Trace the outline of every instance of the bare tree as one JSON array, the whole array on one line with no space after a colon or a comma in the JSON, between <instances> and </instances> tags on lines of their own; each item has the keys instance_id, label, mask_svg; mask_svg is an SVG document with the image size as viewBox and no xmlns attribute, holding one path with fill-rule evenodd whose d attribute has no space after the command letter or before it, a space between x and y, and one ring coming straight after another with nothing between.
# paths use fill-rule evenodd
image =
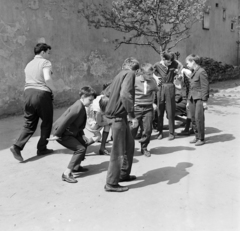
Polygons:
<instances>
[{"instance_id":1,"label":"bare tree","mask_svg":"<svg viewBox=\"0 0 240 231\"><path fill-rule=\"evenodd\" d=\"M98 29L101 28L110 28L117 31L122 32L125 34L121 39L115 39L116 49L123 44L133 44L143 46L149 46L160 54L165 50L170 50L180 42L190 36L189 31L191 27L194 23L202 18L203 14L203 10L206 0L123 0L111 1L111 0L105 4L84 2L82 8L79 12L85 17L90 25Z\"/></svg>"}]
</instances>

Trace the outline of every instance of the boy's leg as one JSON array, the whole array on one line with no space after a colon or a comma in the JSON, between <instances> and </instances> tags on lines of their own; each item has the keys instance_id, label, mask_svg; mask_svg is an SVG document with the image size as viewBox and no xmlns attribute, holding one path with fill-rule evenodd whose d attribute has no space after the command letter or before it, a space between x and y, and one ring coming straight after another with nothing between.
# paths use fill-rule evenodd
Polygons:
<instances>
[{"instance_id":1,"label":"boy's leg","mask_svg":"<svg viewBox=\"0 0 240 231\"><path fill-rule=\"evenodd\" d=\"M169 139L175 138L174 137L174 133L175 129L174 125L175 119L175 106L176 108L175 99L175 86L172 84L168 84L170 85L167 85L165 90L166 92L166 110L169 122Z\"/></svg>"},{"instance_id":2,"label":"boy's leg","mask_svg":"<svg viewBox=\"0 0 240 231\"><path fill-rule=\"evenodd\" d=\"M109 135L110 125L106 125L108 126L104 126L104 129L102 133L102 137L101 144L99 152L100 155L104 155L105 154L110 155L110 153L105 149L107 148L105 148L108 136Z\"/></svg>"},{"instance_id":3,"label":"boy's leg","mask_svg":"<svg viewBox=\"0 0 240 231\"><path fill-rule=\"evenodd\" d=\"M204 113L203 104L202 100L197 100L196 102L195 117L197 130L198 138L199 140L204 141L205 137L205 122Z\"/></svg>"},{"instance_id":4,"label":"boy's leg","mask_svg":"<svg viewBox=\"0 0 240 231\"><path fill-rule=\"evenodd\" d=\"M134 176L133 175L134 179L131 179L131 176L130 176L132 165L135 148L135 142L133 138L131 133L129 124L128 123L126 119L125 121L125 125L123 125L127 128L125 128L124 137L123 161L121 167L120 181L129 180L133 180L137 178Z\"/></svg>"},{"instance_id":5,"label":"boy's leg","mask_svg":"<svg viewBox=\"0 0 240 231\"><path fill-rule=\"evenodd\" d=\"M72 136L63 136L58 142L65 147L73 151L74 151L73 155L68 166L68 169L72 170L76 167L78 167L81 163L81 161L85 159L85 155L87 148L87 146L84 140L78 140L80 139Z\"/></svg>"},{"instance_id":6,"label":"boy's leg","mask_svg":"<svg viewBox=\"0 0 240 231\"><path fill-rule=\"evenodd\" d=\"M122 164L123 160L123 156L125 151L125 146L126 122L121 118L116 118L112 119L112 126L111 126L113 137L113 142L110 156L110 160L108 168L106 181L107 185L113 185L117 186L118 185L121 169Z\"/></svg>"},{"instance_id":7,"label":"boy's leg","mask_svg":"<svg viewBox=\"0 0 240 231\"><path fill-rule=\"evenodd\" d=\"M141 144L141 148L143 149L147 149L147 147L150 141L152 131L152 127L153 111L152 105L150 105L145 107L142 120L143 124L143 132L141 140L139 141Z\"/></svg>"}]
</instances>

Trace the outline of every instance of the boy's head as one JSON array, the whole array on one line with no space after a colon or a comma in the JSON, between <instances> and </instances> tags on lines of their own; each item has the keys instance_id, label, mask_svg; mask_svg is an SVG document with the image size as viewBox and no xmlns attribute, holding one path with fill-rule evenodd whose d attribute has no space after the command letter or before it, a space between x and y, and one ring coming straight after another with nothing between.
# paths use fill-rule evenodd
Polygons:
<instances>
[{"instance_id":1,"label":"boy's head","mask_svg":"<svg viewBox=\"0 0 240 231\"><path fill-rule=\"evenodd\" d=\"M100 100L99 102L99 106L102 112L105 113L106 107L108 103L109 99L107 96L103 95Z\"/></svg>"},{"instance_id":2,"label":"boy's head","mask_svg":"<svg viewBox=\"0 0 240 231\"><path fill-rule=\"evenodd\" d=\"M139 62L136 58L132 57L128 58L123 62L122 69L126 69L135 71L139 69Z\"/></svg>"},{"instance_id":3,"label":"boy's head","mask_svg":"<svg viewBox=\"0 0 240 231\"><path fill-rule=\"evenodd\" d=\"M40 55L44 57L44 58L48 58L50 53L51 47L52 46L50 46L45 43L39 43L35 46L34 50L34 54L36 55Z\"/></svg>"},{"instance_id":4,"label":"boy's head","mask_svg":"<svg viewBox=\"0 0 240 231\"><path fill-rule=\"evenodd\" d=\"M149 80L153 75L154 69L152 64L148 63L143 63L140 67L139 71L137 75L141 75L143 76L145 80Z\"/></svg>"},{"instance_id":5,"label":"boy's head","mask_svg":"<svg viewBox=\"0 0 240 231\"><path fill-rule=\"evenodd\" d=\"M88 86L83 87L81 88L79 93L80 97L80 99L82 102L84 106L89 106L92 102L96 96L96 92L95 91L92 87Z\"/></svg>"},{"instance_id":6,"label":"boy's head","mask_svg":"<svg viewBox=\"0 0 240 231\"><path fill-rule=\"evenodd\" d=\"M163 61L165 66L170 66L172 62L174 59L173 53L165 52L164 52L162 57L163 57L162 61Z\"/></svg>"},{"instance_id":7,"label":"boy's head","mask_svg":"<svg viewBox=\"0 0 240 231\"><path fill-rule=\"evenodd\" d=\"M187 66L190 70L195 69L196 66L200 65L200 58L199 56L194 54L191 54L187 56L186 59L186 64Z\"/></svg>"}]
</instances>

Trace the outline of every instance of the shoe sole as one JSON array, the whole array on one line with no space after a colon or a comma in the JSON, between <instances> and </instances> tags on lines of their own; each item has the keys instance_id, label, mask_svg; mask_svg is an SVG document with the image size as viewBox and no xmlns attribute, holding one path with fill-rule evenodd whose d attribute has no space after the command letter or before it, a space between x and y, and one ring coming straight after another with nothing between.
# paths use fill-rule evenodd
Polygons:
<instances>
[{"instance_id":1,"label":"shoe sole","mask_svg":"<svg viewBox=\"0 0 240 231\"><path fill-rule=\"evenodd\" d=\"M77 183L79 181L75 181L73 182L74 181L69 181L65 179L62 179L62 181L66 181L68 183Z\"/></svg>"},{"instance_id":2,"label":"shoe sole","mask_svg":"<svg viewBox=\"0 0 240 231\"><path fill-rule=\"evenodd\" d=\"M129 188L125 189L120 191L112 189L107 189L105 186L104 188L106 192L124 192L129 190Z\"/></svg>"},{"instance_id":3,"label":"shoe sole","mask_svg":"<svg viewBox=\"0 0 240 231\"><path fill-rule=\"evenodd\" d=\"M15 159L16 159L21 162L25 160L20 156L18 155L20 154L16 153L16 151L12 148L10 148L10 150L12 153Z\"/></svg>"},{"instance_id":4,"label":"shoe sole","mask_svg":"<svg viewBox=\"0 0 240 231\"><path fill-rule=\"evenodd\" d=\"M199 144L195 143L195 146L201 146L205 144L206 143L203 143Z\"/></svg>"},{"instance_id":5,"label":"shoe sole","mask_svg":"<svg viewBox=\"0 0 240 231\"><path fill-rule=\"evenodd\" d=\"M151 157L151 155L146 155L144 154L145 157Z\"/></svg>"}]
</instances>

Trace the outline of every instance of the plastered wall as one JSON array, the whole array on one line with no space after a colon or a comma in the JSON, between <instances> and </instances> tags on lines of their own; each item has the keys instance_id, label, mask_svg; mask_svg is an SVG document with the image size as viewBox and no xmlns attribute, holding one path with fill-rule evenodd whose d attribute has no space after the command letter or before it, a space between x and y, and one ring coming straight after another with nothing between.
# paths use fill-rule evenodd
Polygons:
<instances>
[{"instance_id":1,"label":"plastered wall","mask_svg":"<svg viewBox=\"0 0 240 231\"><path fill-rule=\"evenodd\" d=\"M54 104L57 107L73 103L78 97L78 92L79 88L85 85L90 85L95 88L97 92L101 91L103 83L110 81L120 69L124 59L130 56L135 56L141 61L154 63L159 60L159 56L150 48L127 45L121 47L115 51L112 39L121 35L113 30L108 30L89 28L85 20L81 18L78 11L83 7L81 0L0 0L0 118L10 115L19 114L23 112L24 69L26 65L34 56L33 49L37 42L45 42L52 46L52 53L50 60L53 65L53 78L58 91L55 97ZM222 27L219 21L219 25L215 25L208 31L203 31L199 22L193 29L193 34L190 39L180 43L173 51L181 51L180 60L184 60L187 54L194 52L204 56L213 57L228 63L234 63L236 58L236 33L231 33L226 36L223 32L219 40L220 32L214 33L214 27L218 30ZM236 8L228 6L231 10L232 14L236 14ZM227 2L235 3L238 1L229 0ZM213 41L215 36L217 41Z\"/></svg>"}]
</instances>

